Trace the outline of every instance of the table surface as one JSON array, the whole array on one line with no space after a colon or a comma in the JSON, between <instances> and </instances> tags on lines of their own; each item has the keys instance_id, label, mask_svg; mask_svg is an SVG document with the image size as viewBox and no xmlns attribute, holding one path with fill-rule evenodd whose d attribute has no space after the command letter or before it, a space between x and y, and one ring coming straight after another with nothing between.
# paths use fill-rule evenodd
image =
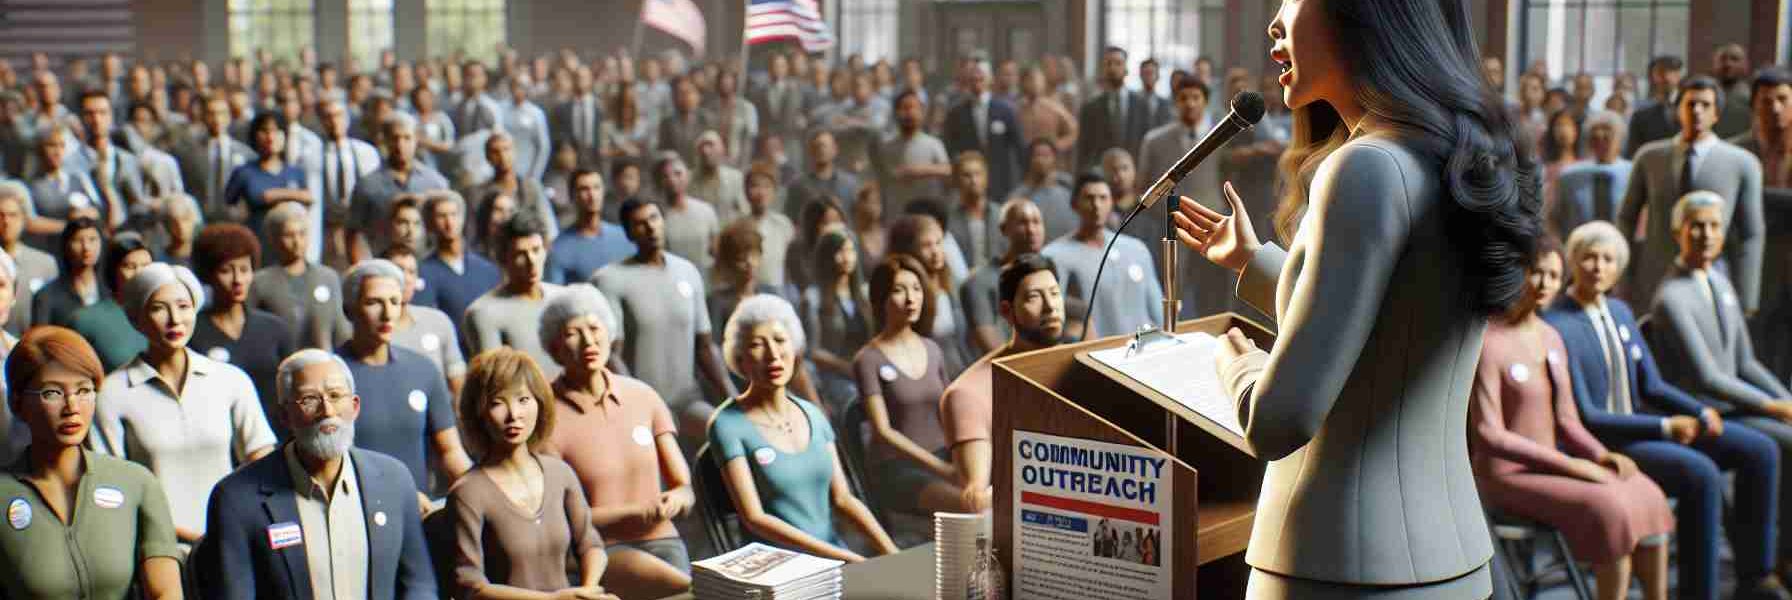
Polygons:
<instances>
[{"instance_id":1,"label":"table surface","mask_svg":"<svg viewBox=\"0 0 1792 600\"><path fill-rule=\"evenodd\" d=\"M935 570L933 544L928 543L890 555L871 559L861 563L848 565L843 568L845 600L933 600ZM691 600L695 597L688 593L670 597L664 600Z\"/></svg>"}]
</instances>

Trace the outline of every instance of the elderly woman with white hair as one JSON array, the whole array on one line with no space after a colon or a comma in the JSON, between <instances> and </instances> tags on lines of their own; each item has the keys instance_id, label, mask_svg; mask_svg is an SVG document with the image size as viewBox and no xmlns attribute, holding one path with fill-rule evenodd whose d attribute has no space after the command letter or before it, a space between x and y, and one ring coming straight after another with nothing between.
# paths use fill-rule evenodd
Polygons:
<instances>
[{"instance_id":1,"label":"elderly woman with white hair","mask_svg":"<svg viewBox=\"0 0 1792 600\"><path fill-rule=\"evenodd\" d=\"M161 197L157 200L159 229L156 242L158 262L181 266L192 266L194 246L198 233L203 225L203 214L197 201L189 194L177 193Z\"/></svg>"},{"instance_id":2,"label":"elderly woman with white hair","mask_svg":"<svg viewBox=\"0 0 1792 600\"><path fill-rule=\"evenodd\" d=\"M155 262L143 268L125 283L120 298L133 326L149 341L147 350L108 375L99 395L96 414L97 444L106 453L144 465L158 477L169 500L178 538L184 543L195 543L204 533L207 503L212 487L238 465L254 461L271 451L276 442L249 376L240 369L187 349L203 294L200 282L188 269Z\"/></svg>"},{"instance_id":3,"label":"elderly woman with white hair","mask_svg":"<svg viewBox=\"0 0 1792 600\"><path fill-rule=\"evenodd\" d=\"M1629 243L1614 224L1597 220L1577 227L1566 242L1567 289L1542 315L1560 335L1566 355L1554 359L1566 364L1574 400L1586 428L1607 448L1630 458L1637 468L1678 501L1675 512L1680 552L1679 584L1688 597L1716 598L1720 517L1724 510L1725 471L1735 471L1736 522L1774 523L1784 499L1777 484L1783 463L1771 439L1731 418L1728 406L1709 405L1665 380L1628 304L1609 295L1629 263ZM1729 528L1738 578L1746 587L1772 579L1773 529Z\"/></svg>"},{"instance_id":4,"label":"elderly woman with white hair","mask_svg":"<svg viewBox=\"0 0 1792 600\"><path fill-rule=\"evenodd\" d=\"M16 300L11 306L5 330L17 336L33 324L33 298L39 289L59 277L57 257L22 242L30 201L29 190L24 184L15 180L0 181L0 249L13 259L16 268L13 280Z\"/></svg>"},{"instance_id":5,"label":"elderly woman with white hair","mask_svg":"<svg viewBox=\"0 0 1792 600\"><path fill-rule=\"evenodd\" d=\"M6 402L0 402L0 465L9 465L26 450L30 441L28 428L23 421L15 420ZM16 300L17 265L9 255L0 251L0 325L4 325ZM8 331L0 328L0 364L10 354L19 339ZM5 396L3 373L0 373L0 398Z\"/></svg>"},{"instance_id":6,"label":"elderly woman with white hair","mask_svg":"<svg viewBox=\"0 0 1792 600\"><path fill-rule=\"evenodd\" d=\"M1563 236L1585 222L1596 220L1615 221L1630 178L1632 162L1622 157L1627 126L1622 118L1610 111L1594 111L1584 120L1582 139L1588 151L1583 159L1562 169L1553 188L1557 196L1550 200L1552 208L1545 217L1545 225L1554 235Z\"/></svg>"},{"instance_id":7,"label":"elderly woman with white hair","mask_svg":"<svg viewBox=\"0 0 1792 600\"><path fill-rule=\"evenodd\" d=\"M689 553L672 521L689 513L695 501L690 472L678 439L676 420L658 393L642 381L608 370L612 339L622 337L621 325L604 294L588 284L570 285L543 308L540 327L541 342L563 371L552 387L559 409L558 424L546 447L572 467L591 506L591 519L605 539L609 562L601 585L625 597L658 598L678 593L691 586Z\"/></svg>"},{"instance_id":8,"label":"elderly woman with white hair","mask_svg":"<svg viewBox=\"0 0 1792 600\"><path fill-rule=\"evenodd\" d=\"M395 457L409 467L418 490L431 490L428 454L433 453L441 470L439 483L452 483L473 466L456 428L454 403L441 372L427 356L393 344L397 324L405 308L403 298L404 270L385 259L371 259L356 264L347 274L344 289L347 296L345 310L353 325L353 336L337 350L359 386L362 403L356 446Z\"/></svg>"},{"instance_id":9,"label":"elderly woman with white hair","mask_svg":"<svg viewBox=\"0 0 1792 600\"><path fill-rule=\"evenodd\" d=\"M891 554L898 549L864 503L850 491L835 444L835 433L822 411L809 401L789 395L787 388L806 340L795 310L781 297L761 294L743 300L725 327L722 356L731 371L749 382L746 391L718 407L708 429L710 459L721 463L724 481L747 535L754 539L815 555L855 562L865 558L847 547L833 525L836 516L860 530L880 554Z\"/></svg>"},{"instance_id":10,"label":"elderly woman with white hair","mask_svg":"<svg viewBox=\"0 0 1792 600\"><path fill-rule=\"evenodd\" d=\"M310 210L298 203L286 202L275 206L268 211L261 237L269 241L266 265L254 273L250 293L249 306L273 313L286 320L298 345L302 347L331 349L349 339L350 330L347 320L343 318L340 277L335 270L307 259L312 227Z\"/></svg>"}]
</instances>

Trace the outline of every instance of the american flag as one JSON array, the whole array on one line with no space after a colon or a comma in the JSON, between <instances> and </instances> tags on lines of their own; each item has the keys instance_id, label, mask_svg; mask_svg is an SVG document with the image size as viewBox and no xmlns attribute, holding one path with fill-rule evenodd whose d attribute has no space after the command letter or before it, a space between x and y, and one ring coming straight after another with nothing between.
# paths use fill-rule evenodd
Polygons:
<instances>
[{"instance_id":1,"label":"american flag","mask_svg":"<svg viewBox=\"0 0 1792 600\"><path fill-rule=\"evenodd\" d=\"M832 46L833 39L815 0L751 0L747 14L745 34L747 44L751 45L784 40L796 40L808 52L826 50Z\"/></svg>"},{"instance_id":2,"label":"american flag","mask_svg":"<svg viewBox=\"0 0 1792 600\"><path fill-rule=\"evenodd\" d=\"M682 40L691 46L696 54L701 55L704 51L706 35L706 25L702 13L693 0L646 0L643 5L641 19L645 24Z\"/></svg>"}]
</instances>

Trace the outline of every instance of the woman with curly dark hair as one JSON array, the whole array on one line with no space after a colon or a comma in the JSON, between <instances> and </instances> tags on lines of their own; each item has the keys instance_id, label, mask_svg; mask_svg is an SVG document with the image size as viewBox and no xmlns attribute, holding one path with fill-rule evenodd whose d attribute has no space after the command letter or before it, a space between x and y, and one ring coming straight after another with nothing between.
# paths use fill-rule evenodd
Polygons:
<instances>
[{"instance_id":1,"label":"woman with curly dark hair","mask_svg":"<svg viewBox=\"0 0 1792 600\"><path fill-rule=\"evenodd\" d=\"M1486 321L1518 300L1540 230L1536 163L1519 142L1500 100L1479 75L1480 60L1467 0L1285 0L1268 29L1286 103L1294 112L1294 136L1282 161L1288 192L1276 215L1277 231L1290 250L1258 241L1244 203L1227 184L1228 216L1186 200L1175 218L1183 245L1239 275L1238 296L1276 318L1278 337L1266 353L1235 328L1220 339L1217 366L1226 391L1235 399L1246 445L1267 467L1246 560L1252 567L1250 598L1485 598L1492 593L1492 550L1467 451L1467 408Z\"/></svg>"}]
</instances>

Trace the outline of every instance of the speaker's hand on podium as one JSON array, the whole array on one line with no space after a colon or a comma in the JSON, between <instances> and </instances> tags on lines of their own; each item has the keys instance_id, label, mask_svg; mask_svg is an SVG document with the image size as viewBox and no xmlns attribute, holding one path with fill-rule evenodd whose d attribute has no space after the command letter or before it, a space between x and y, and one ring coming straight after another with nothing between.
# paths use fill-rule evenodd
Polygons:
<instances>
[{"instance_id":1,"label":"speaker's hand on podium","mask_svg":"<svg viewBox=\"0 0 1792 600\"><path fill-rule=\"evenodd\" d=\"M1173 216L1179 241L1185 246L1212 262L1235 272L1242 270L1261 245L1244 204L1228 181L1222 188L1232 215L1225 215L1185 197L1180 200L1178 213Z\"/></svg>"}]
</instances>

